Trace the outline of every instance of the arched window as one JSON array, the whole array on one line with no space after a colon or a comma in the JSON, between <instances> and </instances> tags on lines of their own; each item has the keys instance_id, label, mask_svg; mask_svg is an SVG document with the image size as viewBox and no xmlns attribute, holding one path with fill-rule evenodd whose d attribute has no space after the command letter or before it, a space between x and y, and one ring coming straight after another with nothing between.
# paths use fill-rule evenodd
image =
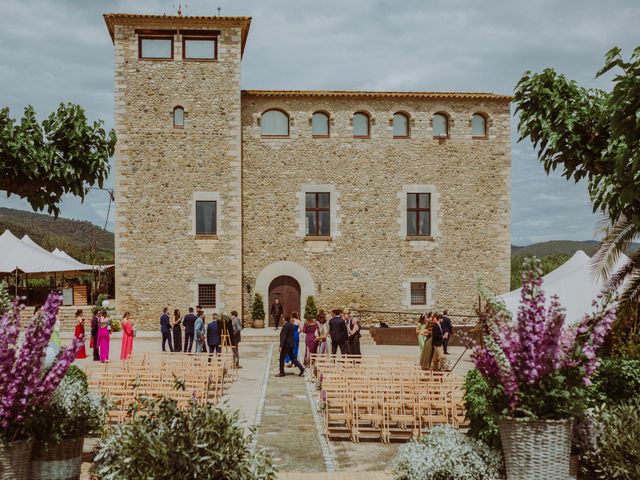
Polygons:
<instances>
[{"instance_id":1,"label":"arched window","mask_svg":"<svg viewBox=\"0 0 640 480\"><path fill-rule=\"evenodd\" d=\"M364 112L356 112L353 117L353 138L369 138L370 134L370 118L368 114Z\"/></svg>"},{"instance_id":2,"label":"arched window","mask_svg":"<svg viewBox=\"0 0 640 480\"><path fill-rule=\"evenodd\" d=\"M433 117L432 123L433 129L433 137L443 137L445 138L449 136L449 120L447 116L443 113L436 113Z\"/></svg>"},{"instance_id":3,"label":"arched window","mask_svg":"<svg viewBox=\"0 0 640 480\"><path fill-rule=\"evenodd\" d=\"M261 128L261 135L264 137L289 137L289 117L284 111L273 109L264 112L261 116L260 122Z\"/></svg>"},{"instance_id":4,"label":"arched window","mask_svg":"<svg viewBox=\"0 0 640 480\"><path fill-rule=\"evenodd\" d=\"M409 138L409 118L407 114L400 112L398 112L393 115L393 138Z\"/></svg>"},{"instance_id":5,"label":"arched window","mask_svg":"<svg viewBox=\"0 0 640 480\"><path fill-rule=\"evenodd\" d=\"M329 115L324 112L315 112L312 116L312 137L318 138L329 137Z\"/></svg>"},{"instance_id":6,"label":"arched window","mask_svg":"<svg viewBox=\"0 0 640 480\"><path fill-rule=\"evenodd\" d=\"M173 111L173 124L174 128L183 128L184 126L184 108L180 106L176 106Z\"/></svg>"},{"instance_id":7,"label":"arched window","mask_svg":"<svg viewBox=\"0 0 640 480\"><path fill-rule=\"evenodd\" d=\"M472 138L487 138L487 120L485 115L480 113L476 113L472 115L471 123L472 131Z\"/></svg>"}]
</instances>

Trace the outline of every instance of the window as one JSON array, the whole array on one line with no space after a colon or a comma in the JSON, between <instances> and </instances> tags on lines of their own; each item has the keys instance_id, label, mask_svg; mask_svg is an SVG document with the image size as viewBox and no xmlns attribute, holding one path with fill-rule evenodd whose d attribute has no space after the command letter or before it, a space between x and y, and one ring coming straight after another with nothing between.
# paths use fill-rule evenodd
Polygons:
<instances>
[{"instance_id":1,"label":"window","mask_svg":"<svg viewBox=\"0 0 640 480\"><path fill-rule=\"evenodd\" d=\"M445 114L441 113L436 113L433 117L432 123L433 129L433 137L449 137L449 123L448 118Z\"/></svg>"},{"instance_id":2,"label":"window","mask_svg":"<svg viewBox=\"0 0 640 480\"><path fill-rule=\"evenodd\" d=\"M217 201L196 201L196 235L217 235Z\"/></svg>"},{"instance_id":3,"label":"window","mask_svg":"<svg viewBox=\"0 0 640 480\"><path fill-rule=\"evenodd\" d=\"M419 306L423 306L427 304L427 282L412 282L410 286L410 297L411 305Z\"/></svg>"},{"instance_id":4,"label":"window","mask_svg":"<svg viewBox=\"0 0 640 480\"><path fill-rule=\"evenodd\" d=\"M145 37L139 36L139 58L146 59L173 59L173 37Z\"/></svg>"},{"instance_id":5,"label":"window","mask_svg":"<svg viewBox=\"0 0 640 480\"><path fill-rule=\"evenodd\" d=\"M261 127L261 135L264 137L289 137L289 116L280 110L268 110L261 115L260 123Z\"/></svg>"},{"instance_id":6,"label":"window","mask_svg":"<svg viewBox=\"0 0 640 480\"><path fill-rule=\"evenodd\" d=\"M201 307L206 308L216 308L216 284L198 284L198 303Z\"/></svg>"},{"instance_id":7,"label":"window","mask_svg":"<svg viewBox=\"0 0 640 480\"><path fill-rule=\"evenodd\" d=\"M356 112L353 117L353 138L369 138L370 134L370 120L369 115L363 112Z\"/></svg>"},{"instance_id":8,"label":"window","mask_svg":"<svg viewBox=\"0 0 640 480\"><path fill-rule=\"evenodd\" d=\"M407 115L403 113L396 113L393 117L393 138L409 138L409 119Z\"/></svg>"},{"instance_id":9,"label":"window","mask_svg":"<svg viewBox=\"0 0 640 480\"><path fill-rule=\"evenodd\" d=\"M305 230L307 236L330 236L330 193L326 192L320 193L305 193Z\"/></svg>"},{"instance_id":10,"label":"window","mask_svg":"<svg viewBox=\"0 0 640 480\"><path fill-rule=\"evenodd\" d=\"M431 236L431 193L407 193L407 236Z\"/></svg>"},{"instance_id":11,"label":"window","mask_svg":"<svg viewBox=\"0 0 640 480\"><path fill-rule=\"evenodd\" d=\"M174 108L173 113L173 126L176 128L183 128L184 126L184 110L182 107L178 106Z\"/></svg>"},{"instance_id":12,"label":"window","mask_svg":"<svg viewBox=\"0 0 640 480\"><path fill-rule=\"evenodd\" d=\"M472 138L487 138L486 123L486 117L482 114L476 113L472 115L471 123L472 131Z\"/></svg>"},{"instance_id":13,"label":"window","mask_svg":"<svg viewBox=\"0 0 640 480\"><path fill-rule=\"evenodd\" d=\"M217 56L217 43L215 38L205 38L207 37L195 38L183 37L183 59L200 60L215 60Z\"/></svg>"},{"instance_id":14,"label":"window","mask_svg":"<svg viewBox=\"0 0 640 480\"><path fill-rule=\"evenodd\" d=\"M320 138L329 137L329 115L323 112L315 112L312 116L312 136L315 138Z\"/></svg>"}]
</instances>

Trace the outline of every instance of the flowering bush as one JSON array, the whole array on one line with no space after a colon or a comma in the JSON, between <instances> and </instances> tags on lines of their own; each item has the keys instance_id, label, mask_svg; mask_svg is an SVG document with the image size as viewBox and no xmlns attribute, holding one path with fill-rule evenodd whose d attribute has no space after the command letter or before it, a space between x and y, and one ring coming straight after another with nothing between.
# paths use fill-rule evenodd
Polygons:
<instances>
[{"instance_id":1,"label":"flowering bush","mask_svg":"<svg viewBox=\"0 0 640 480\"><path fill-rule=\"evenodd\" d=\"M534 258L532 268L524 272L520 306L515 322L502 303L482 292L488 304L482 323L483 342L474 346L472 357L476 366L491 388L492 407L502 415L535 419L560 419L572 417L581 410L591 381L590 377L599 365L598 350L602 345L615 317L615 309L609 307L611 299L609 295L600 297L598 302L594 301L595 312L584 316L578 324L572 327L565 325L565 313L557 297L552 297L550 304L546 309L539 262Z\"/></svg>"},{"instance_id":2,"label":"flowering bush","mask_svg":"<svg viewBox=\"0 0 640 480\"><path fill-rule=\"evenodd\" d=\"M495 480L504 478L503 473L503 462L501 452L492 449L481 442L468 437L448 425L434 427L430 432L418 442L410 442L401 446L394 460L394 479L401 480Z\"/></svg>"},{"instance_id":3,"label":"flowering bush","mask_svg":"<svg viewBox=\"0 0 640 480\"><path fill-rule=\"evenodd\" d=\"M108 404L106 398L94 392L88 390L85 378L73 373L66 375L54 393L50 401L34 421L34 429L36 441L40 444L55 445L63 439L81 438L92 432L99 432L103 429L106 418Z\"/></svg>"},{"instance_id":4,"label":"flowering bush","mask_svg":"<svg viewBox=\"0 0 640 480\"><path fill-rule=\"evenodd\" d=\"M18 340L20 335L21 311L23 307L16 301L0 318L0 441L11 441L29 436L29 423L35 414L47 403L62 380L82 343L82 339L74 339L72 345L58 355L54 364L48 370L44 369L44 353L50 339L62 297L55 294L50 294L40 313L31 320L18 348Z\"/></svg>"}]
</instances>

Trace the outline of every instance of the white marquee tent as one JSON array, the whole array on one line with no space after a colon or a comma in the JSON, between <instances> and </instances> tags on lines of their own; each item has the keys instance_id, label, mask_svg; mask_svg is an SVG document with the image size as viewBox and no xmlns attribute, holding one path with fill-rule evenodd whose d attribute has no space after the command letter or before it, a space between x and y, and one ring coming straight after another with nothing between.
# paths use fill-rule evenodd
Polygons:
<instances>
[{"instance_id":1,"label":"white marquee tent","mask_svg":"<svg viewBox=\"0 0 640 480\"><path fill-rule=\"evenodd\" d=\"M603 289L604 283L603 278L597 278L591 268L590 257L580 250L575 253L567 262L543 277L543 289L545 293L546 307L550 302L551 296L558 295L560 304L566 309L566 317L567 323L576 323L587 313L591 313L595 310L591 303ZM507 308L515 319L520 303L521 288L497 297L505 303ZM614 272L629 259L623 254L614 268Z\"/></svg>"}]
</instances>

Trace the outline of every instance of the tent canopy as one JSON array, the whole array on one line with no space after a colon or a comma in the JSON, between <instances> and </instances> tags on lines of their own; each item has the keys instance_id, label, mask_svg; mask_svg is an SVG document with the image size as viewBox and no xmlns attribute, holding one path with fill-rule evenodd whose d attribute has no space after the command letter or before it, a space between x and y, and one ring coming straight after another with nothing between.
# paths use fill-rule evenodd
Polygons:
<instances>
[{"instance_id":1,"label":"tent canopy","mask_svg":"<svg viewBox=\"0 0 640 480\"><path fill-rule=\"evenodd\" d=\"M578 322L585 314L594 312L592 301L605 289L604 280L596 277L592 270L589 256L584 252L579 250L566 262L555 270L544 276L542 288L545 293L545 306L549 307L551 296L558 295L560 304L566 309L566 320L569 324ZM507 308L515 319L520 303L521 288L496 297L504 302ZM628 257L623 254L614 268L615 272L627 261Z\"/></svg>"},{"instance_id":2,"label":"tent canopy","mask_svg":"<svg viewBox=\"0 0 640 480\"><path fill-rule=\"evenodd\" d=\"M90 265L86 265L72 259L64 258L49 252L35 243L26 234L23 239L19 239L10 232L10 230L6 230L0 237L0 273L12 273L18 271L25 273L83 272L91 271L95 268Z\"/></svg>"}]
</instances>

